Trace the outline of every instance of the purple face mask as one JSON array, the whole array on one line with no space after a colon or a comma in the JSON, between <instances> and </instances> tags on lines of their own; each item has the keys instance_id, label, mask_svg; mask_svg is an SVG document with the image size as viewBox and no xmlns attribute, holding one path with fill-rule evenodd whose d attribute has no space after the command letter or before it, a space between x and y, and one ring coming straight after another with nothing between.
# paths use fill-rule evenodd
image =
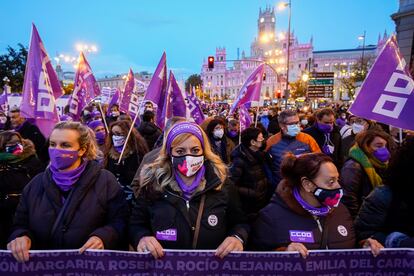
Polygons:
<instances>
[{"instance_id":1,"label":"purple face mask","mask_svg":"<svg viewBox=\"0 0 414 276\"><path fill-rule=\"evenodd\" d=\"M324 133L327 134L331 132L332 132L333 128L333 125L331 124L317 123L318 128Z\"/></svg>"},{"instance_id":2,"label":"purple face mask","mask_svg":"<svg viewBox=\"0 0 414 276\"><path fill-rule=\"evenodd\" d=\"M106 133L101 131L99 132L98 132L94 135L96 135L96 138L98 145L103 145L105 141L106 135Z\"/></svg>"},{"instance_id":3,"label":"purple face mask","mask_svg":"<svg viewBox=\"0 0 414 276\"><path fill-rule=\"evenodd\" d=\"M380 161L384 163L385 162L387 162L390 158L390 154L389 150L385 147L383 147L378 149L373 152L373 156Z\"/></svg>"},{"instance_id":4,"label":"purple face mask","mask_svg":"<svg viewBox=\"0 0 414 276\"><path fill-rule=\"evenodd\" d=\"M51 166L52 166L59 170L62 170L67 168L74 164L78 159L79 155L77 150L67 150L52 148L48 148L50 158Z\"/></svg>"}]
</instances>

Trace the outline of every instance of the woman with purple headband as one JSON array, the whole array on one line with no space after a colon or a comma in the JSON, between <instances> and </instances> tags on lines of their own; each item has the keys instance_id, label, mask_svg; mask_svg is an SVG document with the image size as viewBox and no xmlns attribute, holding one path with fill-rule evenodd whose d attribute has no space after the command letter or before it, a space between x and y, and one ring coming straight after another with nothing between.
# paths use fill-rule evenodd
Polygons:
<instances>
[{"instance_id":1,"label":"woman with purple headband","mask_svg":"<svg viewBox=\"0 0 414 276\"><path fill-rule=\"evenodd\" d=\"M137 199L130 220L130 242L138 252L150 251L155 258L163 257L163 248L174 249L216 249L216 255L222 258L232 251L242 251L247 238L249 229L246 216L242 211L237 191L227 180L227 171L226 166L217 155L212 152L207 136L197 124L184 122L173 126L167 135L159 156L154 162L145 166L140 175L140 187Z\"/></svg>"},{"instance_id":2,"label":"woman with purple headband","mask_svg":"<svg viewBox=\"0 0 414 276\"><path fill-rule=\"evenodd\" d=\"M298 156L287 154L282 162L281 173L284 178L280 183L270 203L260 211L258 218L253 225L250 244L253 249L266 251L275 250L297 251L305 258L308 254L308 249L351 249L357 246L352 217L346 207L340 202L343 192L338 182L339 174L331 158L321 153L311 153ZM370 237L360 243L364 247L370 247L375 257L383 246L378 242Z\"/></svg>"}]
</instances>

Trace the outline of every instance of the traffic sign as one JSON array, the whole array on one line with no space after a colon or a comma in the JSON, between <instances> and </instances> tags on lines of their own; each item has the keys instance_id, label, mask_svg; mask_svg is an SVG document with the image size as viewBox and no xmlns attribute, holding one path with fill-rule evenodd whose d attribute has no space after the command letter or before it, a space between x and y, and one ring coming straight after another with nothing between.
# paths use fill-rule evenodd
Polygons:
<instances>
[{"instance_id":1,"label":"traffic sign","mask_svg":"<svg viewBox=\"0 0 414 276\"><path fill-rule=\"evenodd\" d=\"M309 84L312 85L333 85L334 83L334 79L309 79Z\"/></svg>"},{"instance_id":2,"label":"traffic sign","mask_svg":"<svg viewBox=\"0 0 414 276\"><path fill-rule=\"evenodd\" d=\"M333 93L331 92L308 92L307 94L307 98L313 99L320 98L333 98Z\"/></svg>"},{"instance_id":3,"label":"traffic sign","mask_svg":"<svg viewBox=\"0 0 414 276\"><path fill-rule=\"evenodd\" d=\"M334 72L313 72L310 74L310 78L334 78Z\"/></svg>"},{"instance_id":4,"label":"traffic sign","mask_svg":"<svg viewBox=\"0 0 414 276\"><path fill-rule=\"evenodd\" d=\"M333 85L309 85L308 88L308 92L316 91L321 92L332 92L334 88L333 89Z\"/></svg>"}]
</instances>

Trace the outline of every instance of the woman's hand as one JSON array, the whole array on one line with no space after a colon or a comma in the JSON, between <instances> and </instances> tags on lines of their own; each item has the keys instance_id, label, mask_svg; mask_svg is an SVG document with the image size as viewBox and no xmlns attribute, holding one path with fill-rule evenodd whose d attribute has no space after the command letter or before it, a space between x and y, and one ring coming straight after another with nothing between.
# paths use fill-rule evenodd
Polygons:
<instances>
[{"instance_id":1,"label":"woman's hand","mask_svg":"<svg viewBox=\"0 0 414 276\"><path fill-rule=\"evenodd\" d=\"M375 239L367 238L364 243L363 248L370 248L372 253L374 257L378 256L380 254L380 250L385 247Z\"/></svg>"},{"instance_id":2,"label":"woman's hand","mask_svg":"<svg viewBox=\"0 0 414 276\"><path fill-rule=\"evenodd\" d=\"M29 260L29 251L31 247L31 239L27 236L23 236L17 238L13 240L7 245L7 249L10 250L15 259L19 262L25 262Z\"/></svg>"},{"instance_id":3,"label":"woman's hand","mask_svg":"<svg viewBox=\"0 0 414 276\"><path fill-rule=\"evenodd\" d=\"M233 251L243 251L243 245L241 241L235 237L227 237L220 245L217 249L215 255L221 258L223 258Z\"/></svg>"},{"instance_id":4,"label":"woman's hand","mask_svg":"<svg viewBox=\"0 0 414 276\"><path fill-rule=\"evenodd\" d=\"M154 237L150 236L146 236L146 237L141 238L137 247L137 251L140 252L147 252L149 251L153 256L156 259L163 257L164 255L163 249L161 245Z\"/></svg>"},{"instance_id":5,"label":"woman's hand","mask_svg":"<svg viewBox=\"0 0 414 276\"><path fill-rule=\"evenodd\" d=\"M289 244L286 250L287 251L294 251L299 252L302 257L305 258L309 255L309 253L306 247L301 243L295 243L293 242Z\"/></svg>"},{"instance_id":6,"label":"woman's hand","mask_svg":"<svg viewBox=\"0 0 414 276\"><path fill-rule=\"evenodd\" d=\"M104 249L104 244L102 240L99 237L95 236L91 236L88 240L79 250L79 251L81 254L87 249Z\"/></svg>"}]
</instances>

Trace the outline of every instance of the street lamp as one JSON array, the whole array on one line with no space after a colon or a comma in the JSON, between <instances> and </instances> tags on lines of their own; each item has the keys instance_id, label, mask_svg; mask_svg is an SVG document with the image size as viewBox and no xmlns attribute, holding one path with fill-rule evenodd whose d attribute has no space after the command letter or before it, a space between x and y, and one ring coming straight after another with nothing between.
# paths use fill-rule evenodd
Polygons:
<instances>
[{"instance_id":1,"label":"street lamp","mask_svg":"<svg viewBox=\"0 0 414 276\"><path fill-rule=\"evenodd\" d=\"M287 41L288 39L287 46L287 54L286 73L286 82L285 99L286 97L285 108L287 109L288 100L289 96L289 75L290 55L290 40L291 30L290 32L291 24L291 0L287 1L289 2L283 2L278 4L278 9L281 10L282 10L287 7L289 8L288 21L288 32Z\"/></svg>"},{"instance_id":2,"label":"street lamp","mask_svg":"<svg viewBox=\"0 0 414 276\"><path fill-rule=\"evenodd\" d=\"M358 39L363 41L362 51L361 64L361 75L363 71L363 69L364 55L365 45L366 31L364 31L364 34L359 36L358 35Z\"/></svg>"},{"instance_id":3,"label":"street lamp","mask_svg":"<svg viewBox=\"0 0 414 276\"><path fill-rule=\"evenodd\" d=\"M77 43L75 47L78 52L82 52L80 51L87 52L97 52L98 50L97 46L95 45L91 45L79 43Z\"/></svg>"}]
</instances>

